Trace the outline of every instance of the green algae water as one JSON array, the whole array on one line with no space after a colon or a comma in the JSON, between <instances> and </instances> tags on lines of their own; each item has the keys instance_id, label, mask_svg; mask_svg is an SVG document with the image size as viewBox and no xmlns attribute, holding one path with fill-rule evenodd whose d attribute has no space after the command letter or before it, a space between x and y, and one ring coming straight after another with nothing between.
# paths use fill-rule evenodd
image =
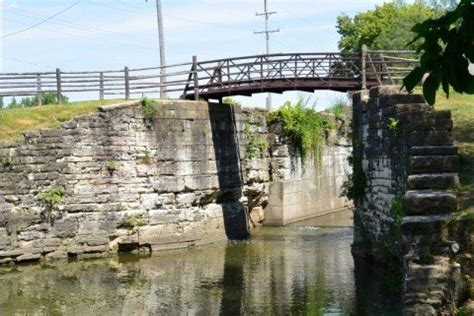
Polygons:
<instances>
[{"instance_id":1,"label":"green algae water","mask_svg":"<svg viewBox=\"0 0 474 316\"><path fill-rule=\"evenodd\" d=\"M283 228L264 228L254 231L251 239L245 241L217 243L194 248L157 253L147 257L125 255L113 258L31 265L0 270L0 315L401 315L400 298L384 288L383 275L364 263L355 264L350 251L353 236L350 228L321 229L312 227L287 227Z\"/></svg>"}]
</instances>

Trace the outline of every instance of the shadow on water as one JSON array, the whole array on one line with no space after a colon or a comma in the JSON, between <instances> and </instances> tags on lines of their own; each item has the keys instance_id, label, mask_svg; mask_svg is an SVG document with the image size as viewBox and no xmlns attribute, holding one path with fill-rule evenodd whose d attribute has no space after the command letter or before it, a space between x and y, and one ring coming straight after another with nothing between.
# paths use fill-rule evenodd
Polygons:
<instances>
[{"instance_id":1,"label":"shadow on water","mask_svg":"<svg viewBox=\"0 0 474 316\"><path fill-rule=\"evenodd\" d=\"M247 222L247 216L243 205L239 200L242 196L243 177L241 172L240 161L240 145L238 139L238 131L234 108L233 106L213 103L209 103L209 115L211 123L213 144L216 160L220 193L217 202L222 205L224 214L225 231L229 239L243 239L248 238L249 234Z\"/></svg>"},{"instance_id":2,"label":"shadow on water","mask_svg":"<svg viewBox=\"0 0 474 316\"><path fill-rule=\"evenodd\" d=\"M236 246L232 247L227 247L225 253L225 263L222 284L222 297L220 309L220 315L227 315L231 314L238 315L242 314L242 306L244 294L244 272L246 247L241 247Z\"/></svg>"},{"instance_id":3,"label":"shadow on water","mask_svg":"<svg viewBox=\"0 0 474 316\"><path fill-rule=\"evenodd\" d=\"M394 272L390 272L375 264L357 256L354 256L355 285L357 302L356 307L356 312L352 315L373 315L396 316L402 315L402 306L400 285L401 279L401 271Z\"/></svg>"}]
</instances>

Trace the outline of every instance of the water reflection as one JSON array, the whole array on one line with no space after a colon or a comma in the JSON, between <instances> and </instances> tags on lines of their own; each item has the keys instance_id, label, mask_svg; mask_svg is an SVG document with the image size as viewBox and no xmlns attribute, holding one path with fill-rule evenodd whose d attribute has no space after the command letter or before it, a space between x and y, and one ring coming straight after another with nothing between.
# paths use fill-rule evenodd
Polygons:
<instances>
[{"instance_id":1,"label":"water reflection","mask_svg":"<svg viewBox=\"0 0 474 316\"><path fill-rule=\"evenodd\" d=\"M355 289L354 262L349 250L353 232L349 229L321 229L292 227L288 228L267 228L257 231L250 240L210 245L189 250L172 251L143 258L124 256L118 258L45 265L21 266L7 273L0 274L0 315L18 314L77 315L216 315L220 314L231 315L241 314L278 315L364 315L366 310L357 306L357 298L371 286L359 280L357 285L365 288ZM365 293L359 303L364 305L369 302ZM387 298L379 295L378 299L383 301ZM361 273L364 280L371 278Z\"/></svg>"}]
</instances>

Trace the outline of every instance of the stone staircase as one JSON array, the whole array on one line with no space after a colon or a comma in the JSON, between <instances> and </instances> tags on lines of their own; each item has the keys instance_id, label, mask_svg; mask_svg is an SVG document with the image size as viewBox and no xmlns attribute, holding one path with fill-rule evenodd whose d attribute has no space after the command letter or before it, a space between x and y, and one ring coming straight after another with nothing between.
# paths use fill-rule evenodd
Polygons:
<instances>
[{"instance_id":1,"label":"stone staircase","mask_svg":"<svg viewBox=\"0 0 474 316\"><path fill-rule=\"evenodd\" d=\"M461 265L456 263L455 256L463 251L457 242L451 238L447 230L451 222L457 220L453 213L457 212L457 199L452 190L458 188L459 182L457 171L459 166L458 150L453 141L451 113L447 111L436 111L424 104L399 105L399 109L410 109L399 114L403 130L407 137L409 157L407 169L407 190L403 197L404 218L402 225L404 244L404 315L453 315L457 304L466 299L466 281L461 269Z\"/></svg>"}]
</instances>

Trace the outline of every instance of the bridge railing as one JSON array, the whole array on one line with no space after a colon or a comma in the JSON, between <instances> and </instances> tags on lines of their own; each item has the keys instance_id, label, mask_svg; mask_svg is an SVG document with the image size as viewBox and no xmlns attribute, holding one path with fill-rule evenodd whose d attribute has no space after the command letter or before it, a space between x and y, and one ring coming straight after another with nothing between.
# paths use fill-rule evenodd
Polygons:
<instances>
[{"instance_id":1,"label":"bridge railing","mask_svg":"<svg viewBox=\"0 0 474 316\"><path fill-rule=\"evenodd\" d=\"M172 65L163 68L155 67L131 69L127 67L119 70L89 71L63 71L59 69L47 72L9 73L0 73L0 97L35 97L39 105L45 93L54 93L59 103L64 94L78 93L92 95L97 95L101 99L112 96L128 98L159 94L177 97L198 99L201 94L207 97L216 91L230 95L244 86L248 86L255 90L265 91L273 82L286 82L288 87L293 83L295 87L297 82L316 80L325 84L330 88L341 89L348 80L355 82L354 87L363 87L364 80L370 84L395 83L411 71L417 62L412 52L396 51L366 51L362 55L357 53L309 53L261 55L203 61L198 61L195 56L192 62ZM166 76L163 76L162 70L166 71Z\"/></svg>"}]
</instances>

